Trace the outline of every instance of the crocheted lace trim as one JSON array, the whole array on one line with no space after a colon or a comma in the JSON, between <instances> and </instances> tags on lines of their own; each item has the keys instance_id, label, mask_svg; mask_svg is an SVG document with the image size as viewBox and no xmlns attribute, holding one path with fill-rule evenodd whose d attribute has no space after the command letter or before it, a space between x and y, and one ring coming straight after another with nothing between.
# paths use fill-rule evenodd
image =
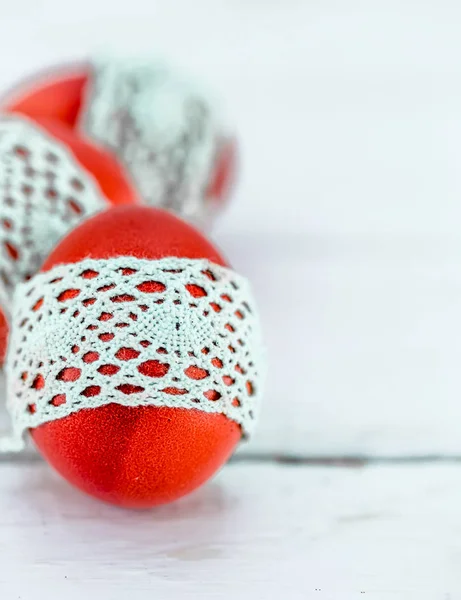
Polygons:
<instances>
[{"instance_id":1,"label":"crocheted lace trim","mask_svg":"<svg viewBox=\"0 0 461 600\"><path fill-rule=\"evenodd\" d=\"M87 135L115 153L130 174L140 195L147 203L171 210L199 224L209 220L214 205L206 199L206 191L218 154L228 138L216 110L206 96L192 84L159 63L137 60L100 58L92 61L92 75L89 82L81 115L81 126Z\"/></svg>"},{"instance_id":2,"label":"crocheted lace trim","mask_svg":"<svg viewBox=\"0 0 461 600\"><path fill-rule=\"evenodd\" d=\"M36 125L23 118L11 116L0 118L0 304L7 316L11 311L11 300L16 285L34 275L49 252L60 238L89 215L104 208L105 202L98 186L90 174L85 172L65 146L48 135Z\"/></svg>"},{"instance_id":3,"label":"crocheted lace trim","mask_svg":"<svg viewBox=\"0 0 461 600\"><path fill-rule=\"evenodd\" d=\"M21 449L24 431L84 409L102 406L113 402L128 406L152 405L196 409L211 413L222 413L240 425L245 436L251 435L259 408L264 365L258 317L247 281L230 270L204 260L169 258L155 261L121 257L107 260L85 260L79 263L58 266L20 286L16 298L7 368L8 409L13 423L13 438L3 441L3 450Z\"/></svg>"}]
</instances>

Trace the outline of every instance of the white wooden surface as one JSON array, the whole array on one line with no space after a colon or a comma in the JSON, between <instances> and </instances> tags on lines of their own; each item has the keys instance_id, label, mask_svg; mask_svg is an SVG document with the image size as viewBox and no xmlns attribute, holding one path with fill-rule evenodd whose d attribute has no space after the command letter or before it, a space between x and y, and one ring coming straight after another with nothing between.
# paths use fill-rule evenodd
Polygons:
<instances>
[{"instance_id":1,"label":"white wooden surface","mask_svg":"<svg viewBox=\"0 0 461 600\"><path fill-rule=\"evenodd\" d=\"M236 199L215 230L215 237L238 268L253 277L262 309L273 368L268 382L265 414L252 451L324 454L382 454L461 453L458 355L461 329L461 169L461 6L457 0L197 0L131 0L127 2L81 0L73 10L58 0L18 0L0 5L0 38L5 57L0 74L3 89L42 66L81 57L91 50L118 47L132 52L158 50L194 72L220 91L239 128L242 153L242 178Z\"/></svg>"},{"instance_id":2,"label":"white wooden surface","mask_svg":"<svg viewBox=\"0 0 461 600\"><path fill-rule=\"evenodd\" d=\"M29 453L22 462L0 462L0 598L29 600L185 598L418 599L454 600L461 597L461 465L448 457L461 456L460 348L461 332L461 4L456 0L144 0L82 0L73 5L55 0L0 2L0 42L3 52L0 89L44 66L78 58L95 49L159 50L218 87L238 125L242 154L242 177L237 196L213 234L237 268L252 278L261 306L271 361L265 408L258 437L213 483L183 502L148 513L129 513L98 504L70 489ZM361 456L372 459L369 467L313 467L311 457ZM274 462L276 456L294 456L302 462L295 467ZM391 465L380 462L379 457L397 459ZM438 454L437 463L423 458Z\"/></svg>"},{"instance_id":3,"label":"white wooden surface","mask_svg":"<svg viewBox=\"0 0 461 600\"><path fill-rule=\"evenodd\" d=\"M182 502L147 513L126 512L80 496L39 464L0 467L0 595L7 600L92 599L216 599L365 600L387 599L454 600L461 598L461 513L459 509L460 465L406 466L347 468L234 464L227 467L214 483Z\"/></svg>"}]
</instances>

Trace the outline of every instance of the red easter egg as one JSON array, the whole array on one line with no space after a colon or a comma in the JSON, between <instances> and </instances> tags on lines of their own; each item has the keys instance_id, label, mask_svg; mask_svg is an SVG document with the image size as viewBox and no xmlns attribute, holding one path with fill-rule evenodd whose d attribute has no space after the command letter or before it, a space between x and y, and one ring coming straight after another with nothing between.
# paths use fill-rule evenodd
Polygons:
<instances>
[{"instance_id":1,"label":"red easter egg","mask_svg":"<svg viewBox=\"0 0 461 600\"><path fill-rule=\"evenodd\" d=\"M197 409L148 406L130 407L112 403L102 407L83 409L68 416L39 426L30 432L43 457L67 480L82 490L100 499L126 507L145 508L175 500L195 489L211 477L230 457L241 437L241 427L221 413L208 413ZM90 219L73 231L56 247L42 267L46 271L59 264L76 263L86 258L101 259L123 256L132 256L143 259L159 259L167 257L205 258L219 265L227 264L219 252L196 230L170 213L157 209L138 207L120 207Z\"/></svg>"},{"instance_id":2,"label":"red easter egg","mask_svg":"<svg viewBox=\"0 0 461 600\"><path fill-rule=\"evenodd\" d=\"M66 73L61 71L41 76L22 85L12 98L5 103L4 111L22 114L43 124L50 120L59 122L75 130L79 129L79 121L85 108L85 94L91 74L89 67L83 67L77 72ZM229 197L236 179L237 167L237 145L235 139L225 139L217 151L211 171L209 180L205 193L205 197L216 206L222 205ZM113 162L120 164L114 157Z\"/></svg>"}]
</instances>

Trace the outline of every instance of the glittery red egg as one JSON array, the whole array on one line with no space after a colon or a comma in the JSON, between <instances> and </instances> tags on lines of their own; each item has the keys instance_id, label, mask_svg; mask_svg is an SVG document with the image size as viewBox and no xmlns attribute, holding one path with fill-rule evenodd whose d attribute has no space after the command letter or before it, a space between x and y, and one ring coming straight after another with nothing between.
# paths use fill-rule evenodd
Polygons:
<instances>
[{"instance_id":1,"label":"glittery red egg","mask_svg":"<svg viewBox=\"0 0 461 600\"><path fill-rule=\"evenodd\" d=\"M126 507L145 508L172 501L192 491L209 479L229 458L241 438L241 427L221 413L208 413L198 409L148 406L127 406L111 403L101 407L82 409L65 417L39 426L30 432L40 452L63 477L82 490L100 499ZM143 259L159 259L167 257L204 258L218 265L226 265L225 260L214 246L192 227L176 217L162 210L137 207L120 207L90 219L72 232L56 247L43 266L44 272L60 264L77 263L84 259L107 259L119 256L132 256Z\"/></svg>"}]
</instances>

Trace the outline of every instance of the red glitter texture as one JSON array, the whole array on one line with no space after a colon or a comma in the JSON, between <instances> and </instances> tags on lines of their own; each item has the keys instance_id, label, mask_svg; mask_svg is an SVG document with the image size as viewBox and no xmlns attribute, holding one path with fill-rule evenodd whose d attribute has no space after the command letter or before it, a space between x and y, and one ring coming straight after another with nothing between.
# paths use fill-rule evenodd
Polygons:
<instances>
[{"instance_id":1,"label":"red glitter texture","mask_svg":"<svg viewBox=\"0 0 461 600\"><path fill-rule=\"evenodd\" d=\"M175 500L192 491L209 479L229 458L241 437L240 427L223 415L206 413L197 409L158 407L127 407L112 403L104 407L82 410L62 419L44 424L33 430L31 434L40 452L58 472L74 485L97 498L126 507L145 508ZM60 263L77 262L85 258L107 258L119 255L131 255L139 258L156 259L172 256L194 258L206 258L220 265L226 264L219 252L194 228L165 211L141 207L120 207L92 218L68 235L51 254L43 267L45 271ZM149 366L153 374L161 375L158 364ZM201 377L203 372L191 370L190 376Z\"/></svg>"}]
</instances>

